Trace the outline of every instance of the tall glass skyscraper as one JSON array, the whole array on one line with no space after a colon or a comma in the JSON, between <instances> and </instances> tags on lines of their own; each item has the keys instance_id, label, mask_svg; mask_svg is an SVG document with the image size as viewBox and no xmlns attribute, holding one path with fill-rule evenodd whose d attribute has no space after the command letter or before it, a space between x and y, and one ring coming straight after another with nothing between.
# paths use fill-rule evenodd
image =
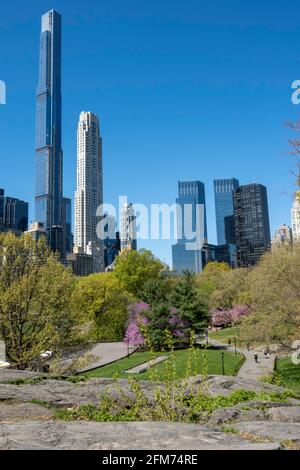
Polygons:
<instances>
[{"instance_id":1,"label":"tall glass skyscraper","mask_svg":"<svg viewBox=\"0 0 300 470\"><path fill-rule=\"evenodd\" d=\"M205 199L205 188L203 183L199 181L191 181L183 182L179 181L178 186L179 196L176 200L177 210L177 230L178 240L176 244L172 246L172 251L173 269L179 272L186 270L190 270L194 272L201 272L204 262L203 244L207 243L207 225Z\"/></svg>"},{"instance_id":2,"label":"tall glass skyscraper","mask_svg":"<svg viewBox=\"0 0 300 470\"><path fill-rule=\"evenodd\" d=\"M50 230L54 226L62 226L62 164L63 154L61 144L61 116L62 112L61 83L61 16L54 9L42 15L40 42L39 79L36 98L36 179L35 214L36 221L43 223L46 230Z\"/></svg>"},{"instance_id":3,"label":"tall glass skyscraper","mask_svg":"<svg viewBox=\"0 0 300 470\"><path fill-rule=\"evenodd\" d=\"M234 212L233 201L233 192L239 185L239 181L233 177L228 179L218 179L214 180L215 209L216 214L216 218L217 240L218 245L223 245L227 243L225 233L226 235L226 229L230 231L230 227L228 225L230 223L230 219L225 220L225 218L229 216L233 216ZM224 225L227 221L227 226Z\"/></svg>"},{"instance_id":4,"label":"tall glass skyscraper","mask_svg":"<svg viewBox=\"0 0 300 470\"><path fill-rule=\"evenodd\" d=\"M237 253L237 261L238 267L246 267L254 265L258 263L261 257L266 251L270 249L270 244L271 240L270 235L269 215L268 208L267 191L266 187L260 184L250 184L241 186L234 191L234 208L236 235Z\"/></svg>"}]
</instances>

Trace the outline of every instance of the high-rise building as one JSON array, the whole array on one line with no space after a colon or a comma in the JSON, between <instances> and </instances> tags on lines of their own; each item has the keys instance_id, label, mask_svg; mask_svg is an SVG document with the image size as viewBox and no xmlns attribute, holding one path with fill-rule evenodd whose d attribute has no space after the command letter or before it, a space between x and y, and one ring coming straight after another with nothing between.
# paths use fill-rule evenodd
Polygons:
<instances>
[{"instance_id":1,"label":"high-rise building","mask_svg":"<svg viewBox=\"0 0 300 470\"><path fill-rule=\"evenodd\" d=\"M103 192L102 148L102 139L100 135L99 120L97 116L90 112L82 112L79 119L77 137L77 189L75 195L75 246L83 248L84 253L92 253L95 261L95 272L104 271L104 254L103 239L99 239L97 233L97 227L102 218Z\"/></svg>"},{"instance_id":2,"label":"high-rise building","mask_svg":"<svg viewBox=\"0 0 300 470\"><path fill-rule=\"evenodd\" d=\"M293 240L292 229L288 226L285 224L281 224L275 232L272 242L272 248L284 245L290 246L293 244Z\"/></svg>"},{"instance_id":3,"label":"high-rise building","mask_svg":"<svg viewBox=\"0 0 300 470\"><path fill-rule=\"evenodd\" d=\"M4 189L1 189L0 187L0 232L4 230Z\"/></svg>"},{"instance_id":4,"label":"high-rise building","mask_svg":"<svg viewBox=\"0 0 300 470\"><path fill-rule=\"evenodd\" d=\"M62 226L62 177L63 155L61 141L62 102L61 93L61 16L54 9L42 15L40 41L39 78L36 97L36 179L35 214L35 220L43 224L48 233L52 226Z\"/></svg>"},{"instance_id":5,"label":"high-rise building","mask_svg":"<svg viewBox=\"0 0 300 470\"><path fill-rule=\"evenodd\" d=\"M234 219L227 219L227 227L225 227L225 218L229 216L233 216L234 211L233 204L233 192L239 185L239 181L234 178L229 178L227 179L218 179L214 180L215 209L216 214L216 218L217 240L218 245L222 245L226 244L226 229L232 231L233 227L229 227L230 222Z\"/></svg>"},{"instance_id":6,"label":"high-rise building","mask_svg":"<svg viewBox=\"0 0 300 470\"><path fill-rule=\"evenodd\" d=\"M69 254L73 252L73 245L72 222L72 203L71 199L67 198L64 197L62 201L62 224L64 240L64 244L66 253Z\"/></svg>"},{"instance_id":7,"label":"high-rise building","mask_svg":"<svg viewBox=\"0 0 300 470\"><path fill-rule=\"evenodd\" d=\"M104 220L104 230L105 234L104 245L104 252L105 268L109 268L114 262L116 257L119 253L121 249L120 236L119 232L116 231L117 226L116 217L105 213Z\"/></svg>"},{"instance_id":8,"label":"high-rise building","mask_svg":"<svg viewBox=\"0 0 300 470\"><path fill-rule=\"evenodd\" d=\"M46 231L42 223L36 222L32 222L29 229L26 233L30 235L37 243L42 236L46 237Z\"/></svg>"},{"instance_id":9,"label":"high-rise building","mask_svg":"<svg viewBox=\"0 0 300 470\"><path fill-rule=\"evenodd\" d=\"M133 205L134 204L130 203L126 204L122 207L121 214L121 226L120 230L121 250L128 249L133 250L137 250L137 242L136 221L136 217Z\"/></svg>"},{"instance_id":10,"label":"high-rise building","mask_svg":"<svg viewBox=\"0 0 300 470\"><path fill-rule=\"evenodd\" d=\"M3 189L0 189L0 231L11 231L17 234L20 234L28 229L28 203L16 198L5 196L5 193Z\"/></svg>"},{"instance_id":11,"label":"high-rise building","mask_svg":"<svg viewBox=\"0 0 300 470\"><path fill-rule=\"evenodd\" d=\"M295 242L300 242L300 191L297 192L295 196L291 212L292 231L294 243Z\"/></svg>"},{"instance_id":12,"label":"high-rise building","mask_svg":"<svg viewBox=\"0 0 300 470\"><path fill-rule=\"evenodd\" d=\"M201 272L205 263L206 255L203 249L204 244L207 244L207 225L206 216L205 193L205 188L203 183L199 181L179 181L178 186L179 196L176 200L177 210L177 243L172 246L172 250L173 270L180 272L184 270L190 270L194 272Z\"/></svg>"},{"instance_id":13,"label":"high-rise building","mask_svg":"<svg viewBox=\"0 0 300 470\"><path fill-rule=\"evenodd\" d=\"M268 207L267 195L267 191L266 187L260 184L250 184L242 186L234 190L234 208L236 235L237 253L237 263L238 267L247 267L257 264L263 254L270 249L270 231Z\"/></svg>"}]
</instances>

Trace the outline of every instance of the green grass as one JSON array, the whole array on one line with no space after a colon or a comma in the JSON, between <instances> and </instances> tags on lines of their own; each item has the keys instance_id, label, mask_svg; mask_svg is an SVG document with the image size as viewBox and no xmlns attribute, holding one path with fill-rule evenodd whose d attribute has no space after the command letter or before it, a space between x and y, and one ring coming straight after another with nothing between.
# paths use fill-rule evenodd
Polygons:
<instances>
[{"instance_id":1,"label":"green grass","mask_svg":"<svg viewBox=\"0 0 300 470\"><path fill-rule=\"evenodd\" d=\"M125 378L134 377L141 380L151 380L153 372L149 370L139 374L129 374L124 371L148 361L155 356L164 355L169 353L163 353L139 352L133 354L128 358L122 359L112 364L91 371L86 374L89 377L94 377L109 378L117 376L120 378ZM206 351L208 367L208 375L222 375L221 351L210 348ZM234 375L245 358L239 354L235 355L226 351L224 353L225 375ZM179 350L175 352L176 366L176 375L178 379L185 378L186 374L189 352L188 348L185 350ZM167 375L167 366L165 362L155 366L155 376L162 381ZM203 373L204 362L201 350L200 352L200 361L198 358L196 368L196 375Z\"/></svg>"},{"instance_id":2,"label":"green grass","mask_svg":"<svg viewBox=\"0 0 300 470\"><path fill-rule=\"evenodd\" d=\"M285 357L287 358L280 359L277 364L277 368L276 372L285 386L299 393L300 393L300 365L294 365L292 362L290 357Z\"/></svg>"},{"instance_id":3,"label":"green grass","mask_svg":"<svg viewBox=\"0 0 300 470\"><path fill-rule=\"evenodd\" d=\"M219 340L220 342L224 342L228 343L228 339L231 339L232 341L232 346L234 337L237 337L238 339L239 333L238 328L236 327L232 327L230 328L225 328L212 333L209 335L211 339Z\"/></svg>"}]
</instances>

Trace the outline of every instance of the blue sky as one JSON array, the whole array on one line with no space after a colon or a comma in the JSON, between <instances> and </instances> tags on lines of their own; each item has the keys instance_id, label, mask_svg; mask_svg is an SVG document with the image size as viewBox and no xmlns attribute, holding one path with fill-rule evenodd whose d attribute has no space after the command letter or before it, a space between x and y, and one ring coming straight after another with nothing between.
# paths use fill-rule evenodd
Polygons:
<instances>
[{"instance_id":1,"label":"blue sky","mask_svg":"<svg viewBox=\"0 0 300 470\"><path fill-rule=\"evenodd\" d=\"M119 195L128 195L129 201L141 203L175 203L178 180L199 180L205 183L206 191L209 241L216 242L213 179L234 176L243 184L257 182L267 185L272 233L280 223L290 223L290 207L295 178L292 173L295 167L292 157L288 155L288 139L291 133L285 126L285 122L300 119L300 107L291 103L291 83L300 77L300 7L297 1L265 0L246 2L238 0L217 0L213 2L197 0L72 0L37 0L11 1L1 5L0 26L0 79L7 83L7 104L0 107L0 187L4 187L7 194L29 200L31 207L30 219L33 219L34 182L35 92L38 76L38 51L41 14L54 7L63 15L63 115L64 193L72 198L75 190L76 162L76 128L80 110L91 110L100 116L103 141L105 202L116 204ZM151 249L166 262L171 262L171 241L146 241L138 244Z\"/></svg>"}]
</instances>

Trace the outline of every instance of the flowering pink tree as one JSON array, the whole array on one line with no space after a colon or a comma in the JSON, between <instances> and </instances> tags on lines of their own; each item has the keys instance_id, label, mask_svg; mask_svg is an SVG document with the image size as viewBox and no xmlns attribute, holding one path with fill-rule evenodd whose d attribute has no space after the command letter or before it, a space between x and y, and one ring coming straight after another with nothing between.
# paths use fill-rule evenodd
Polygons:
<instances>
[{"instance_id":1,"label":"flowering pink tree","mask_svg":"<svg viewBox=\"0 0 300 470\"><path fill-rule=\"evenodd\" d=\"M143 302L138 302L129 306L129 318L125 334L124 340L129 342L131 345L139 347L145 345L145 339L140 329L141 325L145 325L149 323L148 318L144 315L149 309L149 305Z\"/></svg>"},{"instance_id":2,"label":"flowering pink tree","mask_svg":"<svg viewBox=\"0 0 300 470\"><path fill-rule=\"evenodd\" d=\"M243 317L249 314L251 310L248 306L239 305L229 309L217 309L212 311L211 322L214 327L227 327L239 322Z\"/></svg>"}]
</instances>

